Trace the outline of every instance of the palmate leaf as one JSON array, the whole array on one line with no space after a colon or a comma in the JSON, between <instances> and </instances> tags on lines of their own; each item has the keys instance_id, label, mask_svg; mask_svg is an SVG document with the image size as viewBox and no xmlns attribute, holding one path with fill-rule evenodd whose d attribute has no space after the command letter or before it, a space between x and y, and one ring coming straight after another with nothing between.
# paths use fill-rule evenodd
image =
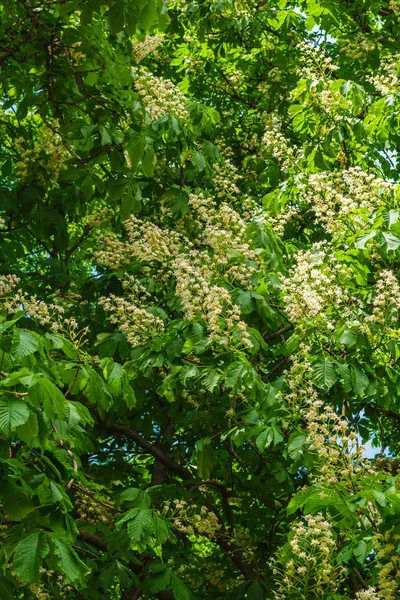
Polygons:
<instances>
[{"instance_id":1,"label":"palmate leaf","mask_svg":"<svg viewBox=\"0 0 400 600\"><path fill-rule=\"evenodd\" d=\"M11 436L12 432L16 427L24 424L28 421L30 413L28 408L25 402L8 393L4 393L0 398L0 429L7 437Z\"/></svg>"},{"instance_id":2,"label":"palmate leaf","mask_svg":"<svg viewBox=\"0 0 400 600\"><path fill-rule=\"evenodd\" d=\"M29 583L38 583L40 578L39 570L42 565L44 557L48 554L50 549L47 536L43 531L36 531L24 539L16 548L13 555L13 569L22 580Z\"/></svg>"}]
</instances>

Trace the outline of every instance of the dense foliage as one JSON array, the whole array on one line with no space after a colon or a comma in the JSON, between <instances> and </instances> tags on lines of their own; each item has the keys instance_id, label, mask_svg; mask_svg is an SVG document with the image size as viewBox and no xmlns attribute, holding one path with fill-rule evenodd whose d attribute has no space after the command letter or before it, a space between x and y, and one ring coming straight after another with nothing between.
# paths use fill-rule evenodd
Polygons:
<instances>
[{"instance_id":1,"label":"dense foliage","mask_svg":"<svg viewBox=\"0 0 400 600\"><path fill-rule=\"evenodd\" d=\"M396 0L114 0L5 0L0 6L1 109L0 180L0 600L27 599L293 600L395 600L400 595L400 490L396 479L400 446L400 235L398 174L400 145L400 2Z\"/></svg>"}]
</instances>

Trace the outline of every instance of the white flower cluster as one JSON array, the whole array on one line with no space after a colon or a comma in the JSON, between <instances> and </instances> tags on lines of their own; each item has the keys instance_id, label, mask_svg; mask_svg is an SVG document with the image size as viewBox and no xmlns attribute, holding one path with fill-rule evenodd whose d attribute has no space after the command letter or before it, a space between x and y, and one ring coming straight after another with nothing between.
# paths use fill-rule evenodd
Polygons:
<instances>
[{"instance_id":1,"label":"white flower cluster","mask_svg":"<svg viewBox=\"0 0 400 600\"><path fill-rule=\"evenodd\" d=\"M399 74L400 58L400 54L388 55L383 61L382 59L380 66L381 74L378 75L368 76L367 79L376 89L379 92L384 96L397 93L399 91L400 79Z\"/></svg>"},{"instance_id":2,"label":"white flower cluster","mask_svg":"<svg viewBox=\"0 0 400 600\"><path fill-rule=\"evenodd\" d=\"M112 323L118 324L120 330L126 337L128 341L133 347L144 343L153 337L161 334L164 330L164 323L162 319L148 311L145 307L138 305L138 300L135 294L129 295L125 298L116 296L112 294L107 298L103 298L99 301L103 306L111 315L110 319Z\"/></svg>"},{"instance_id":3,"label":"white flower cluster","mask_svg":"<svg viewBox=\"0 0 400 600\"><path fill-rule=\"evenodd\" d=\"M0 298L8 297L11 294L18 284L20 280L16 275L12 274L8 275L0 275Z\"/></svg>"},{"instance_id":4,"label":"white flower cluster","mask_svg":"<svg viewBox=\"0 0 400 600\"><path fill-rule=\"evenodd\" d=\"M162 264L164 268L159 272L160 276L171 263L181 250L182 242L189 249L192 245L190 241L183 238L177 233L168 229L165 229L147 220L141 220L131 215L125 224L127 239L123 241L113 234L106 235L103 239L103 248L96 253L96 258L99 263L109 267L115 269L128 264L135 260L151 263L156 261Z\"/></svg>"},{"instance_id":5,"label":"white flower cluster","mask_svg":"<svg viewBox=\"0 0 400 600\"><path fill-rule=\"evenodd\" d=\"M378 550L377 554L378 562L376 570L377 572L377 584L380 594L378 600L398 600L400 591L400 558L398 550L400 539L400 535L396 530L396 526L384 533L379 533L375 536L378 543Z\"/></svg>"},{"instance_id":6,"label":"white flower cluster","mask_svg":"<svg viewBox=\"0 0 400 600\"><path fill-rule=\"evenodd\" d=\"M382 270L376 284L375 294L372 300L372 313L365 317L365 322L373 323L379 325L384 326L387 333L399 319L400 303L400 288L398 280L392 271L388 270Z\"/></svg>"},{"instance_id":7,"label":"white flower cluster","mask_svg":"<svg viewBox=\"0 0 400 600\"><path fill-rule=\"evenodd\" d=\"M377 592L375 587L368 587L367 589L363 590L360 591L356 593L355 600L383 600L382 596Z\"/></svg>"},{"instance_id":8,"label":"white flower cluster","mask_svg":"<svg viewBox=\"0 0 400 600\"><path fill-rule=\"evenodd\" d=\"M241 320L239 307L234 303L228 290L232 283L238 283L243 287L249 287L256 268L257 254L245 237L246 223L226 202L217 207L212 198L208 198L201 194L190 194L189 202L192 214L181 219L176 230L171 230L146 220L141 220L132 215L126 222L126 239L119 239L116 235L108 234L103 238L103 247L97 254L97 262L113 269L125 268L135 261L141 262L141 274L154 278L170 290L175 284L176 294L181 300L186 320L202 319L207 325L211 340L223 345L239 345L252 346L246 324ZM151 300L127 273L123 284L127 291L126 298L111 297L102 301L104 306L112 315L112 322L117 323L132 344L142 343L145 338L144 329L149 326L149 335L146 339L163 331L164 326L162 320L154 315L149 308ZM167 208L161 215L161 220L170 218ZM191 241L185 236L187 224L191 231ZM196 230L193 236L193 224Z\"/></svg>"},{"instance_id":9,"label":"white flower cluster","mask_svg":"<svg viewBox=\"0 0 400 600\"><path fill-rule=\"evenodd\" d=\"M184 254L178 257L175 263L176 293L181 298L187 320L194 320L201 317L208 325L211 340L216 340L223 345L231 343L241 343L250 347L252 346L246 324L240 318L240 308L233 303L229 292L224 287L212 284L212 273L208 265L208 253L193 250L189 256Z\"/></svg>"},{"instance_id":10,"label":"white flower cluster","mask_svg":"<svg viewBox=\"0 0 400 600\"><path fill-rule=\"evenodd\" d=\"M238 183L242 177L235 166L227 157L222 165L215 163L213 167L215 172L213 179L215 194L218 198L230 201L237 196L240 195L240 190L238 186ZM229 149L226 149L228 154Z\"/></svg>"},{"instance_id":11,"label":"white flower cluster","mask_svg":"<svg viewBox=\"0 0 400 600\"><path fill-rule=\"evenodd\" d=\"M362 32L358 32L353 34L351 39L343 45L341 46L341 50L344 54L350 58L355 59L365 59L368 53L376 48L376 45L373 40Z\"/></svg>"},{"instance_id":12,"label":"white flower cluster","mask_svg":"<svg viewBox=\"0 0 400 600\"><path fill-rule=\"evenodd\" d=\"M132 69L132 73L135 81L135 87L142 99L145 107L152 119L156 120L165 115L174 116L185 122L190 116L186 108L186 99L175 84L170 80L155 76L141 69Z\"/></svg>"},{"instance_id":13,"label":"white flower cluster","mask_svg":"<svg viewBox=\"0 0 400 600\"><path fill-rule=\"evenodd\" d=\"M295 522L289 535L290 556L289 560L279 559L274 563L273 572L276 578L276 588L274 592L274 600L287 600L291 593L300 591L302 599L323 598L327 592L333 595L339 588L343 576L343 572L336 562L337 550L337 544L333 533L331 523L320 513L315 515L305 515L302 519Z\"/></svg>"},{"instance_id":14,"label":"white flower cluster","mask_svg":"<svg viewBox=\"0 0 400 600\"><path fill-rule=\"evenodd\" d=\"M340 263L334 255L330 254L324 243L314 243L311 249L306 251L300 250L296 256L296 264L287 278L283 278L282 283L286 312L292 321L308 321L320 316L320 322L329 330L335 330L335 319L350 317L352 313L350 303L359 301L351 296L347 284L353 280L352 272L348 266ZM325 249L321 249L324 244Z\"/></svg>"},{"instance_id":15,"label":"white flower cluster","mask_svg":"<svg viewBox=\"0 0 400 600\"><path fill-rule=\"evenodd\" d=\"M51 129L44 124L39 130L33 147L28 144L25 138L18 138L14 139L14 146L19 158L15 170L17 177L23 180L28 180L33 178L44 186L48 186L49 182L56 186L61 172L67 168L67 162L71 155L69 151L65 146L61 137L53 131L59 128L58 122L54 121Z\"/></svg>"},{"instance_id":16,"label":"white flower cluster","mask_svg":"<svg viewBox=\"0 0 400 600\"><path fill-rule=\"evenodd\" d=\"M263 154L269 154L276 158L282 168L286 169L290 167L297 153L282 133L280 129L280 125L277 120L271 119L265 132L262 139L262 144Z\"/></svg>"},{"instance_id":17,"label":"white flower cluster","mask_svg":"<svg viewBox=\"0 0 400 600\"><path fill-rule=\"evenodd\" d=\"M388 197L393 194L394 184L362 171L361 167L353 167L339 172L324 172L311 175L306 183L299 184L299 188L305 200L310 206L315 214L317 221L321 223L327 232L337 235L343 235L349 230L354 233L355 229L362 228L368 223L373 213L381 206L387 203Z\"/></svg>"},{"instance_id":18,"label":"white flower cluster","mask_svg":"<svg viewBox=\"0 0 400 600\"><path fill-rule=\"evenodd\" d=\"M221 526L215 513L209 510L204 505L200 508L195 504L188 505L186 501L182 499L175 499L171 502L167 502L163 507L163 514L169 517L172 521L174 526L180 531L189 535L199 534L212 539L221 528Z\"/></svg>"},{"instance_id":19,"label":"white flower cluster","mask_svg":"<svg viewBox=\"0 0 400 600\"><path fill-rule=\"evenodd\" d=\"M301 66L298 72L299 76L303 79L314 79L312 80L323 78L329 76L334 71L339 68L335 65L334 65L331 58L319 47L308 42L301 41L297 44L297 48L300 52L300 62Z\"/></svg>"},{"instance_id":20,"label":"white flower cluster","mask_svg":"<svg viewBox=\"0 0 400 600\"><path fill-rule=\"evenodd\" d=\"M189 204L193 209L194 219L200 231L199 242L214 249L212 261L218 270L222 271L224 278L229 281L237 280L244 287L248 287L251 281L251 275L257 268L247 262L255 261L257 257L255 252L244 238L246 224L239 214L228 205L224 203L217 209L214 201L210 198L205 198L203 194L190 194L189 199ZM233 252L247 261L241 263L228 266Z\"/></svg>"},{"instance_id":21,"label":"white flower cluster","mask_svg":"<svg viewBox=\"0 0 400 600\"><path fill-rule=\"evenodd\" d=\"M137 62L141 62L146 56L154 52L163 41L163 37L156 35L148 36L142 41L133 41L132 44L133 51Z\"/></svg>"}]
</instances>

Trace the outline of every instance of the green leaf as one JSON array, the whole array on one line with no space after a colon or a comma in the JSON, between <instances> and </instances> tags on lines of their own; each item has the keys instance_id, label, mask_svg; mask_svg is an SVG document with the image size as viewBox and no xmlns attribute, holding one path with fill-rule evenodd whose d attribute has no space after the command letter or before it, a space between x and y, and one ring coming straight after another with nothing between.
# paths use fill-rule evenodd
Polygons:
<instances>
[{"instance_id":1,"label":"green leaf","mask_svg":"<svg viewBox=\"0 0 400 600\"><path fill-rule=\"evenodd\" d=\"M34 510L34 506L30 500L24 496L17 493L13 493L14 490L10 490L6 488L7 492L2 499L3 508L6 514L14 521L21 521L29 514Z\"/></svg>"},{"instance_id":2,"label":"green leaf","mask_svg":"<svg viewBox=\"0 0 400 600\"><path fill-rule=\"evenodd\" d=\"M289 439L288 450L289 455L292 460L297 461L303 455L302 448L308 435L299 432L291 435Z\"/></svg>"},{"instance_id":3,"label":"green leaf","mask_svg":"<svg viewBox=\"0 0 400 600\"><path fill-rule=\"evenodd\" d=\"M142 159L142 169L143 173L146 177L150 177L153 175L156 161L156 157L154 151L150 146L145 149L144 156Z\"/></svg>"},{"instance_id":4,"label":"green leaf","mask_svg":"<svg viewBox=\"0 0 400 600\"><path fill-rule=\"evenodd\" d=\"M65 583L70 583L78 579L82 579L84 574L87 574L90 570L81 560L75 551L63 541L57 537L53 537L52 541L54 545L54 551L58 559L59 566L65 577Z\"/></svg>"},{"instance_id":5,"label":"green leaf","mask_svg":"<svg viewBox=\"0 0 400 600\"><path fill-rule=\"evenodd\" d=\"M192 163L195 168L195 172L199 173L205 169L207 165L206 161L203 155L199 152L195 152L193 155L192 159Z\"/></svg>"},{"instance_id":6,"label":"green leaf","mask_svg":"<svg viewBox=\"0 0 400 600\"><path fill-rule=\"evenodd\" d=\"M390 229L394 224L396 224L399 218L399 211L394 209L390 209L392 210L385 211L384 215L385 221L387 224Z\"/></svg>"},{"instance_id":7,"label":"green leaf","mask_svg":"<svg viewBox=\"0 0 400 600\"><path fill-rule=\"evenodd\" d=\"M336 370L338 374L343 385L344 389L347 393L351 391L352 387L351 380L351 376L349 366L346 364L337 362L336 366Z\"/></svg>"},{"instance_id":8,"label":"green leaf","mask_svg":"<svg viewBox=\"0 0 400 600\"><path fill-rule=\"evenodd\" d=\"M146 0L143 8L140 14L140 24L144 30L148 30L154 21L157 15L157 6L155 0Z\"/></svg>"},{"instance_id":9,"label":"green leaf","mask_svg":"<svg viewBox=\"0 0 400 600\"><path fill-rule=\"evenodd\" d=\"M169 536L169 531L165 519L161 518L155 511L153 517L152 528L151 528L157 545L159 546L163 544L168 540Z\"/></svg>"},{"instance_id":10,"label":"green leaf","mask_svg":"<svg viewBox=\"0 0 400 600\"><path fill-rule=\"evenodd\" d=\"M247 373L247 367L243 363L237 362L233 362L230 366L227 371L225 377L225 384L228 389L234 388L234 387L239 385L242 381L242 377L244 377Z\"/></svg>"},{"instance_id":11,"label":"green leaf","mask_svg":"<svg viewBox=\"0 0 400 600\"><path fill-rule=\"evenodd\" d=\"M196 446L196 455L198 472L199 476L203 479L209 479L213 468L216 462L216 457L215 453L210 444L211 441L210 438L206 438L197 441Z\"/></svg>"},{"instance_id":12,"label":"green leaf","mask_svg":"<svg viewBox=\"0 0 400 600\"><path fill-rule=\"evenodd\" d=\"M111 31L116 34L123 30L124 24L123 2L117 2L111 6L107 14L108 21Z\"/></svg>"},{"instance_id":13,"label":"green leaf","mask_svg":"<svg viewBox=\"0 0 400 600\"><path fill-rule=\"evenodd\" d=\"M178 578L175 574L171 574L171 580L173 595L174 593L175 600L190 600L191 595L188 589L185 585L180 578Z\"/></svg>"},{"instance_id":14,"label":"green leaf","mask_svg":"<svg viewBox=\"0 0 400 600\"><path fill-rule=\"evenodd\" d=\"M340 336L339 339L339 343L344 345L350 348L356 344L357 339L355 334L349 330L344 330Z\"/></svg>"},{"instance_id":15,"label":"green leaf","mask_svg":"<svg viewBox=\"0 0 400 600\"><path fill-rule=\"evenodd\" d=\"M64 415L65 397L55 384L46 379L41 379L29 389L29 397L35 405L42 406L46 415L50 420L54 420L55 418L62 419Z\"/></svg>"},{"instance_id":16,"label":"green leaf","mask_svg":"<svg viewBox=\"0 0 400 600\"><path fill-rule=\"evenodd\" d=\"M113 398L106 384L102 378L93 370L91 370L89 379L87 385L85 389L85 393L91 404L101 406L103 409L108 410L112 404Z\"/></svg>"},{"instance_id":17,"label":"green leaf","mask_svg":"<svg viewBox=\"0 0 400 600\"><path fill-rule=\"evenodd\" d=\"M133 542L138 542L142 540L149 532L151 530L153 513L152 509L145 508L141 508L136 510L136 516L132 519L128 521L127 531L129 536Z\"/></svg>"},{"instance_id":18,"label":"green leaf","mask_svg":"<svg viewBox=\"0 0 400 600\"><path fill-rule=\"evenodd\" d=\"M335 384L338 378L335 368L335 363L328 358L324 358L324 359L313 364L313 380L316 386L327 391Z\"/></svg>"},{"instance_id":19,"label":"green leaf","mask_svg":"<svg viewBox=\"0 0 400 600\"><path fill-rule=\"evenodd\" d=\"M163 564L161 569L154 572L153 568L151 573L147 579L146 578L146 583L150 590L152 594L156 594L161 591L166 589L170 583L171 575L167 568Z\"/></svg>"},{"instance_id":20,"label":"green leaf","mask_svg":"<svg viewBox=\"0 0 400 600\"><path fill-rule=\"evenodd\" d=\"M365 249L365 246L367 242L371 239L375 237L376 233L375 229L369 233L359 236L354 243L355 247L361 249Z\"/></svg>"},{"instance_id":21,"label":"green leaf","mask_svg":"<svg viewBox=\"0 0 400 600\"><path fill-rule=\"evenodd\" d=\"M371 542L367 543L363 540L353 549L353 553L356 559L359 563L360 565L364 565L364 564L372 549L372 545Z\"/></svg>"},{"instance_id":22,"label":"green leaf","mask_svg":"<svg viewBox=\"0 0 400 600\"><path fill-rule=\"evenodd\" d=\"M39 570L42 566L43 560L50 550L46 534L41 531L30 534L20 543L15 550L13 556L13 569L22 580L29 583L38 583L40 579L40 575Z\"/></svg>"},{"instance_id":23,"label":"green leaf","mask_svg":"<svg viewBox=\"0 0 400 600\"><path fill-rule=\"evenodd\" d=\"M354 391L356 395L358 395L363 392L367 389L369 383L369 379L367 375L359 368L354 366L355 367L351 367L351 376L352 386Z\"/></svg>"},{"instance_id":24,"label":"green leaf","mask_svg":"<svg viewBox=\"0 0 400 600\"><path fill-rule=\"evenodd\" d=\"M112 143L112 139L111 139L110 135L107 130L104 126L100 126L99 130L101 135L101 142L102 146L107 145Z\"/></svg>"},{"instance_id":25,"label":"green leaf","mask_svg":"<svg viewBox=\"0 0 400 600\"><path fill-rule=\"evenodd\" d=\"M22 358L30 355L34 353L39 348L39 344L37 340L33 334L29 332L19 329L15 328L13 332L13 336L11 353L14 358L18 360Z\"/></svg>"},{"instance_id":26,"label":"green leaf","mask_svg":"<svg viewBox=\"0 0 400 600\"><path fill-rule=\"evenodd\" d=\"M396 250L400 245L400 239L394 235L389 233L382 233L383 236L386 244L386 247L387 251L394 250Z\"/></svg>"},{"instance_id":27,"label":"green leaf","mask_svg":"<svg viewBox=\"0 0 400 600\"><path fill-rule=\"evenodd\" d=\"M4 393L0 398L0 429L7 437L11 436L16 427L22 425L28 421L30 413L28 408L25 402L8 393Z\"/></svg>"},{"instance_id":28,"label":"green leaf","mask_svg":"<svg viewBox=\"0 0 400 600\"><path fill-rule=\"evenodd\" d=\"M1 600L15 600L14 590L10 583L6 580L2 578L0 580L0 596Z\"/></svg>"},{"instance_id":29,"label":"green leaf","mask_svg":"<svg viewBox=\"0 0 400 600\"><path fill-rule=\"evenodd\" d=\"M205 389L213 393L214 389L217 387L220 382L222 378L222 376L219 372L215 370L212 370L207 373L206 377L202 380Z\"/></svg>"},{"instance_id":30,"label":"green leaf","mask_svg":"<svg viewBox=\"0 0 400 600\"><path fill-rule=\"evenodd\" d=\"M17 427L17 433L19 438L29 444L31 443L34 438L38 436L39 432L39 428L38 421L36 414L30 413L29 417L25 424L23 424Z\"/></svg>"}]
</instances>

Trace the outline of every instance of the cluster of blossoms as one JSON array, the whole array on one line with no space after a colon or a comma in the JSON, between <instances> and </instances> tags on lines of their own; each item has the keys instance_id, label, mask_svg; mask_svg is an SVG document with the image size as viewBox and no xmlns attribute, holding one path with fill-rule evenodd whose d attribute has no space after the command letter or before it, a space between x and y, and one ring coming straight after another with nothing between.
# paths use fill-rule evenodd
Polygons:
<instances>
[{"instance_id":1,"label":"cluster of blossoms","mask_svg":"<svg viewBox=\"0 0 400 600\"><path fill-rule=\"evenodd\" d=\"M297 44L297 48L300 52L301 60L301 66L298 72L299 76L303 79L315 79L324 78L339 68L333 64L332 59L319 47L307 42L301 41Z\"/></svg>"},{"instance_id":2,"label":"cluster of blossoms","mask_svg":"<svg viewBox=\"0 0 400 600\"><path fill-rule=\"evenodd\" d=\"M318 465L311 478L327 487L333 485L343 485L348 488L355 484L357 477L370 471L364 460L364 448L358 444L358 433L350 428L347 420L343 417L338 416L333 408L324 404L314 392L314 397L308 401L308 411L305 415L308 430L307 443L310 450L316 453L318 457Z\"/></svg>"},{"instance_id":3,"label":"cluster of blossoms","mask_svg":"<svg viewBox=\"0 0 400 600\"><path fill-rule=\"evenodd\" d=\"M102 264L112 269L116 269L122 266L130 264L133 260L142 261L148 263L158 262L162 265L164 270L170 266L172 262L179 253L183 242L189 249L192 245L189 240L183 239L180 235L173 231L160 227L153 223L147 220L139 220L132 214L129 219L125 222L127 236L125 241L121 241L117 236L110 234L103 238L103 249L96 254L97 261Z\"/></svg>"},{"instance_id":4,"label":"cluster of blossoms","mask_svg":"<svg viewBox=\"0 0 400 600\"><path fill-rule=\"evenodd\" d=\"M399 89L400 82L399 71L400 54L395 54L387 57L382 61L380 66L382 73L380 74L367 77L368 81L384 96L397 93Z\"/></svg>"},{"instance_id":5,"label":"cluster of blossoms","mask_svg":"<svg viewBox=\"0 0 400 600\"><path fill-rule=\"evenodd\" d=\"M88 332L88 328L79 329L78 323L74 317L64 317L65 309L60 303L47 303L39 298L35 295L30 295L17 288L20 279L14 275L2 276L0 283L0 298L6 311L10 314L14 314L24 310L27 316L34 319L43 326L50 325L53 332L62 334L71 341L77 351L84 345L86 336Z\"/></svg>"},{"instance_id":6,"label":"cluster of blossoms","mask_svg":"<svg viewBox=\"0 0 400 600\"><path fill-rule=\"evenodd\" d=\"M163 41L163 37L156 35L148 36L142 41L133 41L132 44L133 51L137 62L141 62L146 56L154 52Z\"/></svg>"},{"instance_id":7,"label":"cluster of blossoms","mask_svg":"<svg viewBox=\"0 0 400 600\"><path fill-rule=\"evenodd\" d=\"M357 229L365 227L374 212L387 201L388 197L393 194L394 185L372 174L367 174L359 167L353 167L339 172L324 172L311 175L306 183L299 184L299 189L305 200L311 207L316 216L316 220L324 227L327 232L337 235L343 235L349 230L353 232Z\"/></svg>"},{"instance_id":8,"label":"cluster of blossoms","mask_svg":"<svg viewBox=\"0 0 400 600\"><path fill-rule=\"evenodd\" d=\"M87 494L85 493L78 492L75 497L75 501L78 520L83 521L87 523L91 523L95 525L101 523L112 529L114 526L114 519L108 507L101 503L101 501L97 501Z\"/></svg>"},{"instance_id":9,"label":"cluster of blossoms","mask_svg":"<svg viewBox=\"0 0 400 600\"><path fill-rule=\"evenodd\" d=\"M188 505L186 501L182 499L176 499L172 502L167 502L163 508L163 514L169 516L172 520L174 526L180 531L189 535L199 534L207 537L211 539L216 535L221 528L221 526L216 515L205 506L200 508L195 504Z\"/></svg>"},{"instance_id":10,"label":"cluster of blossoms","mask_svg":"<svg viewBox=\"0 0 400 600\"><path fill-rule=\"evenodd\" d=\"M397 279L393 272L389 270L383 270L379 275L376 285L376 294L372 301L372 313L363 319L365 322L383 326L385 326L387 333L393 326L393 324L398 322L400 306L400 287Z\"/></svg>"},{"instance_id":11,"label":"cluster of blossoms","mask_svg":"<svg viewBox=\"0 0 400 600\"><path fill-rule=\"evenodd\" d=\"M282 74L281 70L277 67L273 67L268 74L268 80L261 83L257 86L257 89L268 97L270 93L272 85L278 82L282 79Z\"/></svg>"},{"instance_id":12,"label":"cluster of blossoms","mask_svg":"<svg viewBox=\"0 0 400 600\"><path fill-rule=\"evenodd\" d=\"M55 576L55 572L41 567L39 570L41 577L47 579L48 583L47 585L43 583L39 584L31 584L29 588L35 600L53 600L55 597L60 600L67 599L74 590L72 586L66 584L62 573Z\"/></svg>"},{"instance_id":13,"label":"cluster of blossoms","mask_svg":"<svg viewBox=\"0 0 400 600\"><path fill-rule=\"evenodd\" d=\"M103 298L99 301L103 306L111 315L110 319L111 323L118 324L120 330L126 337L129 343L133 346L139 345L158 335L162 334L164 330L164 323L162 319L148 311L147 309L138 305L138 299L136 295L127 296L127 298L111 295L107 298Z\"/></svg>"},{"instance_id":14,"label":"cluster of blossoms","mask_svg":"<svg viewBox=\"0 0 400 600\"><path fill-rule=\"evenodd\" d=\"M366 55L371 51L373 51L376 47L375 43L368 36L361 32L357 32L357 33L353 35L351 40L342 45L341 50L347 57L354 59L365 59Z\"/></svg>"},{"instance_id":15,"label":"cluster of blossoms","mask_svg":"<svg viewBox=\"0 0 400 600\"><path fill-rule=\"evenodd\" d=\"M262 139L262 143L263 151L271 155L276 158L282 168L286 169L290 167L296 155L295 149L291 146L288 141L282 133L280 127L280 125L277 120L271 119L265 132Z\"/></svg>"},{"instance_id":16,"label":"cluster of blossoms","mask_svg":"<svg viewBox=\"0 0 400 600\"><path fill-rule=\"evenodd\" d=\"M359 591L356 595L355 598L357 600L383 600L382 596L377 592L375 587L368 587L367 589Z\"/></svg>"},{"instance_id":17,"label":"cluster of blossoms","mask_svg":"<svg viewBox=\"0 0 400 600\"><path fill-rule=\"evenodd\" d=\"M87 58L86 54L80 51L80 47L83 43L80 41L74 43L67 47L67 54L71 62L75 65L80 65ZM62 46L62 50L66 51L65 50L65 46ZM49 49L51 52L52 50L50 47Z\"/></svg>"},{"instance_id":18,"label":"cluster of blossoms","mask_svg":"<svg viewBox=\"0 0 400 600\"><path fill-rule=\"evenodd\" d=\"M208 253L203 253L193 250L191 253L179 256L175 262L176 292L181 299L185 311L185 315L188 320L194 320L199 317L205 320L208 326L211 340L216 340L223 345L227 345L231 342L236 342L244 344L250 347L252 346L246 324L240 318L240 308L233 303L229 292L221 286L212 284L212 274L208 265Z\"/></svg>"},{"instance_id":19,"label":"cluster of blossoms","mask_svg":"<svg viewBox=\"0 0 400 600\"><path fill-rule=\"evenodd\" d=\"M306 515L294 524L289 535L290 558L287 560L278 558L273 565L273 572L276 578L276 588L274 592L274 600L286 600L289 596L301 599L323 598L328 590L332 595L338 590L343 574L337 563L337 544L330 522L319 512L315 515Z\"/></svg>"},{"instance_id":20,"label":"cluster of blossoms","mask_svg":"<svg viewBox=\"0 0 400 600\"><path fill-rule=\"evenodd\" d=\"M226 77L232 87L236 88L240 87L240 86L243 81L244 77L242 72L234 69L233 69L226 74Z\"/></svg>"},{"instance_id":21,"label":"cluster of blossoms","mask_svg":"<svg viewBox=\"0 0 400 600\"><path fill-rule=\"evenodd\" d=\"M397 18L398 17L399 19L400 15L400 1L398 0L389 0L389 9L393 11Z\"/></svg>"},{"instance_id":22,"label":"cluster of blossoms","mask_svg":"<svg viewBox=\"0 0 400 600\"><path fill-rule=\"evenodd\" d=\"M316 454L316 460L310 480L316 481L326 488L341 486L352 489L360 477L374 474L375 472L364 458L364 448L358 442L358 434L349 424L348 420L338 415L334 409L319 399L318 394L311 380L312 365L306 359L301 362L293 357L291 369L285 373L285 384L288 391L282 394L295 428L301 423L306 423L307 432L306 443L307 447ZM303 345L300 350L306 352L310 350ZM375 516L374 507L370 506L370 510Z\"/></svg>"},{"instance_id":23,"label":"cluster of blossoms","mask_svg":"<svg viewBox=\"0 0 400 600\"><path fill-rule=\"evenodd\" d=\"M172 81L159 77L154 76L144 70L132 69L132 73L135 81L135 86L144 103L146 110L150 115L152 119L156 120L166 115L174 116L183 121L187 120L189 116L186 106L186 98Z\"/></svg>"},{"instance_id":24,"label":"cluster of blossoms","mask_svg":"<svg viewBox=\"0 0 400 600\"><path fill-rule=\"evenodd\" d=\"M0 298L8 297L15 289L18 284L20 280L15 274L11 274L9 275L1 275L0 282Z\"/></svg>"},{"instance_id":25,"label":"cluster of blossoms","mask_svg":"<svg viewBox=\"0 0 400 600\"><path fill-rule=\"evenodd\" d=\"M242 286L248 287L251 280L251 274L257 268L248 261L255 261L257 257L255 252L244 238L246 224L239 214L226 203L222 203L218 210L212 198L206 198L202 193L189 195L189 206L193 209L194 219L200 231L199 242L213 249L213 263L218 269L222 269L225 279L239 281ZM232 253L243 258L247 263L229 265Z\"/></svg>"},{"instance_id":26,"label":"cluster of blossoms","mask_svg":"<svg viewBox=\"0 0 400 600\"><path fill-rule=\"evenodd\" d=\"M229 148L224 149L226 157L225 161L221 164L216 163L213 167L215 172L213 179L213 183L216 197L220 198L222 200L226 200L230 201L237 196L240 195L240 190L238 186L238 183L242 177L238 172L237 168L229 158Z\"/></svg>"},{"instance_id":27,"label":"cluster of blossoms","mask_svg":"<svg viewBox=\"0 0 400 600\"><path fill-rule=\"evenodd\" d=\"M230 293L223 283L230 285L235 281L247 288L255 271L256 252L245 238L246 223L226 202L217 207L215 202L201 194L190 194L191 217L185 216L178 225L178 231L171 230L146 220L140 220L132 215L126 222L126 237L123 241L114 235L105 236L102 249L97 254L97 261L113 269L126 267L136 261L141 262L141 274L155 278L162 285L172 286L175 281L177 295L181 300L185 316L190 321L201 319L207 323L211 339L225 345L231 343L252 346L246 325L240 318L240 309L232 300ZM164 331L164 324L155 310L150 309L150 295L126 274L124 285L127 291L126 298L111 296L102 301L103 306L112 313L112 322L117 323L130 342L135 345ZM188 221L191 228L196 225L197 233L192 242L187 238L185 228Z\"/></svg>"},{"instance_id":28,"label":"cluster of blossoms","mask_svg":"<svg viewBox=\"0 0 400 600\"><path fill-rule=\"evenodd\" d=\"M287 313L290 319L294 321L314 319L318 317L328 330L335 330L334 322L338 318L344 319L352 316L352 310L349 304L353 302L357 303L358 299L352 297L349 288L346 284L352 281L352 272L348 266L340 263L336 257L330 254L328 249L322 249L323 244L319 242L313 245L311 250L299 251L296 256L296 264L289 277L282 279L282 286Z\"/></svg>"},{"instance_id":29,"label":"cluster of blossoms","mask_svg":"<svg viewBox=\"0 0 400 600\"><path fill-rule=\"evenodd\" d=\"M51 129L46 126L42 126L38 131L36 140L33 147L29 147L25 138L18 138L14 139L14 147L19 156L16 168L16 175L23 180L28 180L33 178L43 186L47 186L50 181L53 185L57 185L58 179L61 172L67 168L67 162L70 157L70 152L65 146L61 137L53 132L59 128L58 122L54 121Z\"/></svg>"},{"instance_id":30,"label":"cluster of blossoms","mask_svg":"<svg viewBox=\"0 0 400 600\"><path fill-rule=\"evenodd\" d=\"M377 579L377 587L379 591L378 600L395 600L399 598L400 586L400 557L398 552L398 548L400 540L400 535L395 526L384 533L377 533L374 537L377 544L377 563L376 567Z\"/></svg>"}]
</instances>

